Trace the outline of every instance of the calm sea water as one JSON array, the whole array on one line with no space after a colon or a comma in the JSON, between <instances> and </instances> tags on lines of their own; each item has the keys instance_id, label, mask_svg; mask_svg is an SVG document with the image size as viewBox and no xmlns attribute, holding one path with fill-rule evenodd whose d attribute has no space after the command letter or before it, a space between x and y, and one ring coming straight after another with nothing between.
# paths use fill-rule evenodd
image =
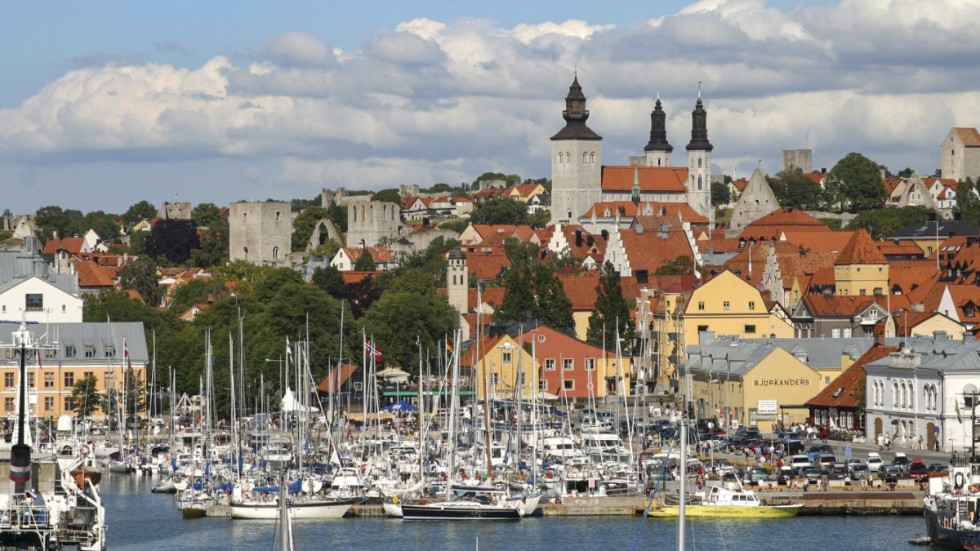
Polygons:
<instances>
[{"instance_id":1,"label":"calm sea water","mask_svg":"<svg viewBox=\"0 0 980 551\"><path fill-rule=\"evenodd\" d=\"M620 551L641 550L669 551L676 548L676 523L659 519L583 517L575 518L546 517L501 523L405 522L394 519L344 519L336 521L298 522L293 526L298 551L333 549L360 551L465 550L483 550L546 550L567 551L612 550ZM264 551L273 549L274 523L209 518L184 520L175 506L173 496L150 494L155 479L111 474L103 478L102 491L107 513L110 551L197 550L215 550ZM687 550L738 551L783 551L830 550L891 551L916 548L906 543L910 537L925 532L922 517L804 517L775 521L700 521L688 523Z\"/></svg>"}]
</instances>

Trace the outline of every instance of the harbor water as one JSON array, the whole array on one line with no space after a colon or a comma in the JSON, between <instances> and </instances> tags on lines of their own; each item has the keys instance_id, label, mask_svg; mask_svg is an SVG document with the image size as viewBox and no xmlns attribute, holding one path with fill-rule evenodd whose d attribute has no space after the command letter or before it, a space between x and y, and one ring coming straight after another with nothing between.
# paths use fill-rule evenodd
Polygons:
<instances>
[{"instance_id":1,"label":"harbor water","mask_svg":"<svg viewBox=\"0 0 980 551\"><path fill-rule=\"evenodd\" d=\"M550 550L573 551L600 550L648 550L669 551L676 548L676 521L630 517L541 517L512 522L411 522L382 518L350 518L333 521L307 521L294 523L294 532L298 551L338 549L357 551L472 550L501 550ZM270 522L207 518L184 520L174 504L174 496L150 493L156 478L108 473L101 485L108 526L108 548L113 551L208 550L264 551L273 549L274 525ZM858 549L862 551L890 551L913 548L907 540L924 532L924 523L920 516L821 516L768 521L692 521L688 523L687 550L799 551L835 549Z\"/></svg>"}]
</instances>

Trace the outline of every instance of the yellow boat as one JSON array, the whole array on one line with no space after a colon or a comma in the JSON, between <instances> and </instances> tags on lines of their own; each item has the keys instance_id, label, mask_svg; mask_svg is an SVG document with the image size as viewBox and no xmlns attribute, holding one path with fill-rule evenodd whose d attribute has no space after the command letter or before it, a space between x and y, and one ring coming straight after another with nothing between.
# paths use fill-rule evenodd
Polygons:
<instances>
[{"instance_id":1,"label":"yellow boat","mask_svg":"<svg viewBox=\"0 0 980 551\"><path fill-rule=\"evenodd\" d=\"M721 486L712 486L709 492L700 502L687 505L685 509L685 517L690 518L719 519L729 518L750 519L787 518L796 516L803 507L803 503L798 503L782 505L763 505L753 491L742 488L738 489L733 489ZM644 505L649 509L648 515L652 517L672 517L676 518L679 514L680 505L659 505L655 502L652 508L648 502Z\"/></svg>"}]
</instances>

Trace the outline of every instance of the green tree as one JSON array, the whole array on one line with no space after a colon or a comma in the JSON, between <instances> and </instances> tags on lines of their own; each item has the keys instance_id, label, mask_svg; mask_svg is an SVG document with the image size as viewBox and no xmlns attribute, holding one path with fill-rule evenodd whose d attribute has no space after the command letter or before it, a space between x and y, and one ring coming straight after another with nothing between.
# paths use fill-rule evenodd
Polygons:
<instances>
[{"instance_id":1,"label":"green tree","mask_svg":"<svg viewBox=\"0 0 980 551\"><path fill-rule=\"evenodd\" d=\"M857 212L882 205L888 198L882 182L881 167L875 162L859 153L852 152L839 161L830 171L827 182L827 187L830 197L831 203L840 205L842 210L846 209Z\"/></svg>"},{"instance_id":2,"label":"green tree","mask_svg":"<svg viewBox=\"0 0 980 551\"><path fill-rule=\"evenodd\" d=\"M191 255L192 250L201 248L200 238L192 220L163 219L158 221L153 225L149 235L144 242L145 253L157 259L163 259L175 265L185 264Z\"/></svg>"},{"instance_id":3,"label":"green tree","mask_svg":"<svg viewBox=\"0 0 980 551\"><path fill-rule=\"evenodd\" d=\"M526 204L510 198L498 198L500 197L487 200L477 206L471 214L470 219L472 222L482 224L528 224L529 220Z\"/></svg>"},{"instance_id":4,"label":"green tree","mask_svg":"<svg viewBox=\"0 0 980 551\"><path fill-rule=\"evenodd\" d=\"M85 233L89 229L93 230L99 237L104 242L108 244L120 237L120 230L116 223L116 216L102 211L93 211L85 215L83 223Z\"/></svg>"},{"instance_id":5,"label":"green tree","mask_svg":"<svg viewBox=\"0 0 980 551\"><path fill-rule=\"evenodd\" d=\"M328 217L328 210L318 206L313 206L306 209L299 213L293 223L293 232L291 238L291 249L293 252L304 251L319 221Z\"/></svg>"},{"instance_id":6,"label":"green tree","mask_svg":"<svg viewBox=\"0 0 980 551\"><path fill-rule=\"evenodd\" d=\"M963 220L975 223L980 223L980 196L978 192L977 186L969 176L964 180L959 181L956 190L956 206L954 212L958 213Z\"/></svg>"},{"instance_id":7,"label":"green tree","mask_svg":"<svg viewBox=\"0 0 980 551\"><path fill-rule=\"evenodd\" d=\"M519 243L512 239L505 242L505 250L511 262L510 266L503 276L503 285L507 290L503 302L494 314L495 321L538 321L556 329L565 331L574 328L572 305L565 292L554 266L539 261L539 247L532 243Z\"/></svg>"},{"instance_id":8,"label":"green tree","mask_svg":"<svg viewBox=\"0 0 980 551\"><path fill-rule=\"evenodd\" d=\"M128 262L119 272L120 280L123 288L135 289L147 304L154 306L159 305L164 292L159 285L157 274L157 266L153 258L139 257Z\"/></svg>"},{"instance_id":9,"label":"green tree","mask_svg":"<svg viewBox=\"0 0 980 551\"><path fill-rule=\"evenodd\" d=\"M74 385L70 397L70 406L79 418L84 419L91 416L93 412L98 411L102 406L102 397L97 386L97 379L94 375L90 374L84 378L79 380Z\"/></svg>"},{"instance_id":10,"label":"green tree","mask_svg":"<svg viewBox=\"0 0 980 551\"><path fill-rule=\"evenodd\" d=\"M144 219L150 220L158 216L157 208L152 204L147 201L143 200L129 207L129 209L121 216L126 224L127 231L131 225Z\"/></svg>"},{"instance_id":11,"label":"green tree","mask_svg":"<svg viewBox=\"0 0 980 551\"><path fill-rule=\"evenodd\" d=\"M911 225L917 224L927 220L936 213L925 207L919 206L907 206L900 208L894 208L872 209L861 212L847 225L847 229L852 230L863 228L867 230L873 239L880 239Z\"/></svg>"},{"instance_id":12,"label":"green tree","mask_svg":"<svg viewBox=\"0 0 980 551\"><path fill-rule=\"evenodd\" d=\"M168 309L175 313L180 313L186 311L193 305L211 302L226 295L227 293L223 280L215 278L204 278L200 279L194 279L178 286L174 290Z\"/></svg>"},{"instance_id":13,"label":"green tree","mask_svg":"<svg viewBox=\"0 0 980 551\"><path fill-rule=\"evenodd\" d=\"M614 349L617 329L623 344L621 351L624 356L631 356L635 333L630 318L630 306L622 293L620 275L609 261L604 263L599 282L596 288L597 297L594 309L589 321L589 325L587 333L587 342L608 349Z\"/></svg>"},{"instance_id":14,"label":"green tree","mask_svg":"<svg viewBox=\"0 0 980 551\"><path fill-rule=\"evenodd\" d=\"M200 234L200 248L191 251L191 262L194 267L210 267L222 264L229 255L229 227L227 218L218 218L211 221L205 230Z\"/></svg>"},{"instance_id":15,"label":"green tree","mask_svg":"<svg viewBox=\"0 0 980 551\"><path fill-rule=\"evenodd\" d=\"M44 241L51 239L55 234L60 237L67 237L71 224L71 220L68 214L59 206L48 206L40 208L36 211L34 221L37 228L37 236Z\"/></svg>"},{"instance_id":16,"label":"green tree","mask_svg":"<svg viewBox=\"0 0 980 551\"><path fill-rule=\"evenodd\" d=\"M369 248L365 248L361 249L361 253L355 262L353 268L356 271L376 271L375 262Z\"/></svg>"},{"instance_id":17,"label":"green tree","mask_svg":"<svg viewBox=\"0 0 980 551\"><path fill-rule=\"evenodd\" d=\"M823 190L812 180L797 169L790 172L779 172L775 178L766 178L781 207L785 208L816 209L822 207L826 201Z\"/></svg>"},{"instance_id":18,"label":"green tree","mask_svg":"<svg viewBox=\"0 0 980 551\"><path fill-rule=\"evenodd\" d=\"M333 221L338 231L345 234L348 230L348 212L346 208L334 202L327 210L328 217Z\"/></svg>"},{"instance_id":19,"label":"green tree","mask_svg":"<svg viewBox=\"0 0 980 551\"><path fill-rule=\"evenodd\" d=\"M208 228L211 224L217 220L222 219L221 213L221 209L212 203L200 203L192 209L191 217L195 224L199 228Z\"/></svg>"},{"instance_id":20,"label":"green tree","mask_svg":"<svg viewBox=\"0 0 980 551\"><path fill-rule=\"evenodd\" d=\"M395 203L399 205L401 204L401 197L397 189L388 189L379 191L372 195L371 200L374 201L381 201Z\"/></svg>"},{"instance_id":21,"label":"green tree","mask_svg":"<svg viewBox=\"0 0 980 551\"><path fill-rule=\"evenodd\" d=\"M711 187L711 204L716 207L720 205L728 204L731 200L731 193L727 184L720 182L712 182Z\"/></svg>"},{"instance_id":22,"label":"green tree","mask_svg":"<svg viewBox=\"0 0 980 551\"><path fill-rule=\"evenodd\" d=\"M314 271L311 278L313 284L330 295L335 298L344 298L344 290L345 282L339 270L335 267L329 264L325 266L317 267Z\"/></svg>"},{"instance_id":23,"label":"green tree","mask_svg":"<svg viewBox=\"0 0 980 551\"><path fill-rule=\"evenodd\" d=\"M458 327L458 314L448 303L445 297L438 294L434 283L431 277L417 270L411 270L394 280L381 296L364 315L364 322L368 335L373 335L382 348L385 363L398 366L410 372L417 371L420 343L424 352L437 350L447 334L451 334Z\"/></svg>"}]
</instances>

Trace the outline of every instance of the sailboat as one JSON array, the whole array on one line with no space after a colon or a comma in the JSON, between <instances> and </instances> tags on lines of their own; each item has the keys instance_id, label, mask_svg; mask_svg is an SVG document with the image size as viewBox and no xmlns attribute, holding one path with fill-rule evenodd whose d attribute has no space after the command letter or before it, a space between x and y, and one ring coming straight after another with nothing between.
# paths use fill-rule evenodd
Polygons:
<instances>
[{"instance_id":1,"label":"sailboat","mask_svg":"<svg viewBox=\"0 0 980 551\"><path fill-rule=\"evenodd\" d=\"M29 439L26 385L26 365L28 356L38 355L44 346L37 343L24 322L12 335L12 344L0 346L21 355L15 442L12 446L2 445L0 449L7 457L0 460L8 463L10 484L6 492L0 493L0 548L53 550L70 549L86 551L103 551L106 546L105 514L95 478L88 476L82 467L85 457L73 449L65 453L64 447L57 457L50 454L35 454Z\"/></svg>"}]
</instances>

